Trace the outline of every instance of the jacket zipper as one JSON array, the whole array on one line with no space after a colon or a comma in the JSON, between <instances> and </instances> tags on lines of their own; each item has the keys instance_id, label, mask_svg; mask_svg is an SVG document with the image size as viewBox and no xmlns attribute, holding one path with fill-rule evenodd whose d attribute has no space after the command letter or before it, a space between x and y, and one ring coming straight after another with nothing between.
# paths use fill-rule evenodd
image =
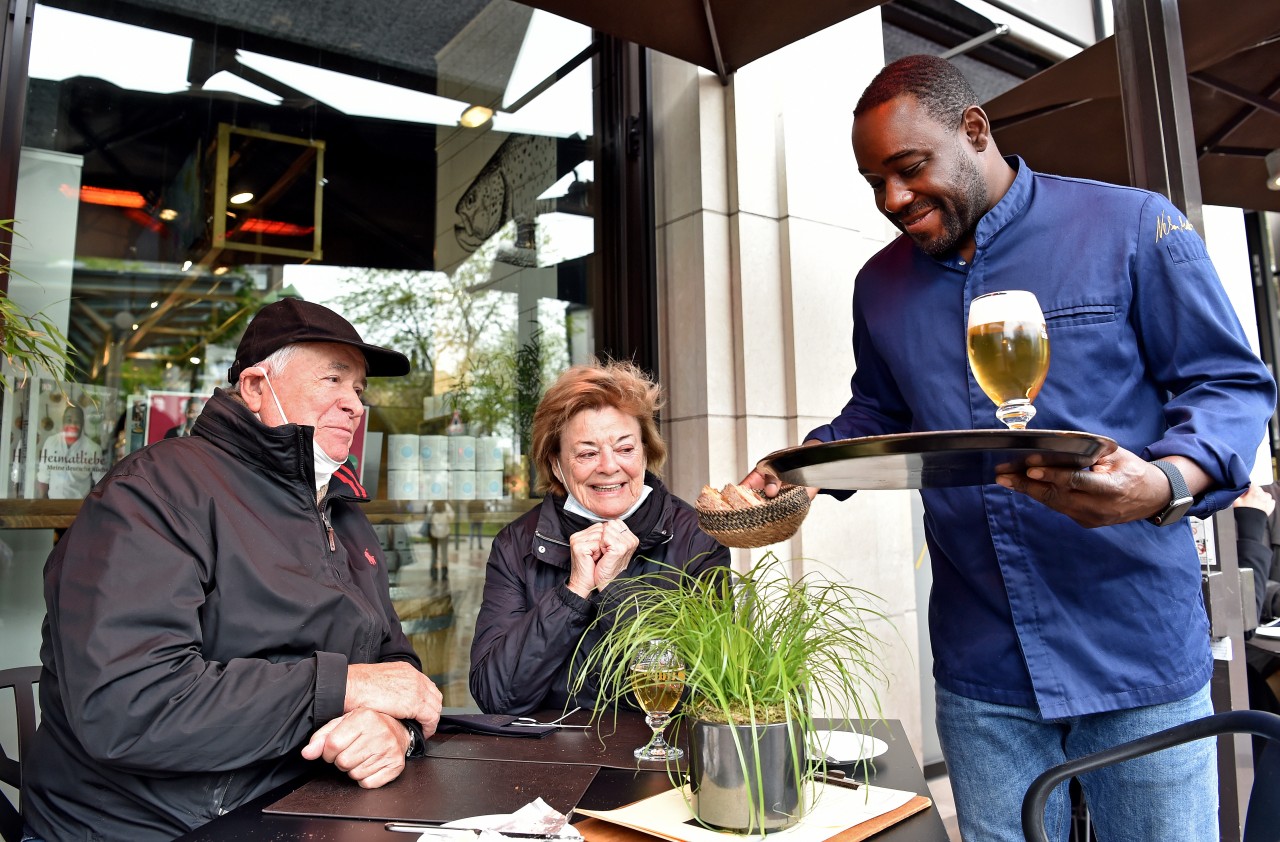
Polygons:
<instances>
[{"instance_id":1,"label":"jacket zipper","mask_svg":"<svg viewBox=\"0 0 1280 842\"><path fill-rule=\"evenodd\" d=\"M320 515L326 534L330 552L336 552L335 534L328 515L327 511L321 511Z\"/></svg>"},{"instance_id":2,"label":"jacket zipper","mask_svg":"<svg viewBox=\"0 0 1280 842\"><path fill-rule=\"evenodd\" d=\"M215 791L212 805L213 809L213 815L218 816L225 815L228 811L223 808L230 787L235 777L235 772L227 774L219 783L218 787Z\"/></svg>"},{"instance_id":3,"label":"jacket zipper","mask_svg":"<svg viewBox=\"0 0 1280 842\"><path fill-rule=\"evenodd\" d=\"M544 535L535 529L535 536L537 539L557 544L564 547L570 547L570 544L552 537Z\"/></svg>"}]
</instances>

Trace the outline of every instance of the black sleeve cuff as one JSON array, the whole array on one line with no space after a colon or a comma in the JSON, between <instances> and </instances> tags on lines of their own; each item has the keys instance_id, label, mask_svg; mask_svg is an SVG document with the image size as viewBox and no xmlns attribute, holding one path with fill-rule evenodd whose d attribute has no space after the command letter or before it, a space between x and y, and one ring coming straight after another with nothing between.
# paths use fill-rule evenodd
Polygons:
<instances>
[{"instance_id":1,"label":"black sleeve cuff","mask_svg":"<svg viewBox=\"0 0 1280 842\"><path fill-rule=\"evenodd\" d=\"M420 757L425 756L425 738L420 724L418 721L410 719L399 720L410 732L413 736L413 746L407 757Z\"/></svg>"},{"instance_id":2,"label":"black sleeve cuff","mask_svg":"<svg viewBox=\"0 0 1280 842\"><path fill-rule=\"evenodd\" d=\"M1266 543L1265 538L1268 519L1267 513L1263 510L1247 506L1237 506L1233 508L1237 530L1237 538L1244 540L1248 540Z\"/></svg>"},{"instance_id":3,"label":"black sleeve cuff","mask_svg":"<svg viewBox=\"0 0 1280 842\"><path fill-rule=\"evenodd\" d=\"M583 598L568 588L567 583L562 583L557 586L556 593L563 604L576 614L588 619L595 614L596 603L591 599ZM593 592L592 597L598 596L598 592Z\"/></svg>"}]
</instances>

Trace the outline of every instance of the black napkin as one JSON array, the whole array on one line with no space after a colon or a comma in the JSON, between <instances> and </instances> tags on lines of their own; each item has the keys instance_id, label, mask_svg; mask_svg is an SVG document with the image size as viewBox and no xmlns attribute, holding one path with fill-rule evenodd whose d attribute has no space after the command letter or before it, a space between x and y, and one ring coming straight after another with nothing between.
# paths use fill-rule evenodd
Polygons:
<instances>
[{"instance_id":1,"label":"black napkin","mask_svg":"<svg viewBox=\"0 0 1280 842\"><path fill-rule=\"evenodd\" d=\"M437 729L437 733L467 733L522 737L541 737L558 729L554 726L528 726L512 725L518 717L509 715L479 714L442 714Z\"/></svg>"}]
</instances>

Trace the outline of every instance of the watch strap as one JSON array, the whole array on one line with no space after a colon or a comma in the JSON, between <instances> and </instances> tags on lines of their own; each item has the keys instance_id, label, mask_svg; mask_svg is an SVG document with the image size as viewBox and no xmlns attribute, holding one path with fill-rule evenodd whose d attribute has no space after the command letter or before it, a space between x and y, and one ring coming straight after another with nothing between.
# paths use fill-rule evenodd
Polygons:
<instances>
[{"instance_id":1,"label":"watch strap","mask_svg":"<svg viewBox=\"0 0 1280 842\"><path fill-rule=\"evenodd\" d=\"M1170 462L1162 460L1155 460L1151 464L1164 473L1170 484L1171 492L1171 498L1169 504L1158 514L1149 519L1157 526L1166 526L1180 519L1190 507L1194 500L1179 469Z\"/></svg>"}]
</instances>

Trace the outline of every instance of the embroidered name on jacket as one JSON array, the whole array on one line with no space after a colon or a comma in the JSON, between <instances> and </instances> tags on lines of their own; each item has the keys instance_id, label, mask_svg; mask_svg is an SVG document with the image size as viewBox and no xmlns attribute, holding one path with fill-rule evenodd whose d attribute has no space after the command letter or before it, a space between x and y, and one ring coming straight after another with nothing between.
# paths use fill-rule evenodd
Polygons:
<instances>
[{"instance_id":1,"label":"embroidered name on jacket","mask_svg":"<svg viewBox=\"0 0 1280 842\"><path fill-rule=\"evenodd\" d=\"M1164 237L1177 231L1195 231L1194 226L1184 217L1179 217L1176 221L1171 214L1164 212L1157 219L1155 231L1155 242L1159 242Z\"/></svg>"}]
</instances>

